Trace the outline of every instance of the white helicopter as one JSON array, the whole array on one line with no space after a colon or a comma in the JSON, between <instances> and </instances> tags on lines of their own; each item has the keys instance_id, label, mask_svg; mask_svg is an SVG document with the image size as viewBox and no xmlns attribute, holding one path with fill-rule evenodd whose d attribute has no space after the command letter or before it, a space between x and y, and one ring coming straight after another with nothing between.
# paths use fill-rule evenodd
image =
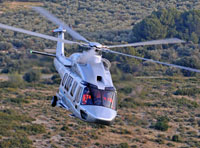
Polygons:
<instances>
[{"instance_id":1,"label":"white helicopter","mask_svg":"<svg viewBox=\"0 0 200 148\"><path fill-rule=\"evenodd\" d=\"M58 33L58 38L14 27L2 24L0 24L0 28L14 31L19 32L38 37L51 40L57 42L56 55L52 54L43 52L35 51L31 51L31 53L39 54L54 57L54 65L61 78L61 81L58 93L53 98L51 103L52 107L59 106L71 111L75 117L87 122L92 122L106 125L110 125L114 120L117 114L117 99L116 95L117 93L112 81L111 75L109 69L111 65L109 61L103 58L100 52L112 53L152 62L164 65L200 73L200 70L182 66L171 64L135 56L111 50L109 49L120 47L139 46L152 45L165 44L184 43L184 41L176 38L165 39L142 42L120 45L116 45L106 46L99 43L89 41L78 33L73 30L67 25L44 9L40 7L31 7L36 11L43 15L43 16L59 26L59 28L52 31ZM80 46L87 47L90 49L88 52L79 53L75 53L68 57L64 56L64 44L75 44ZM64 39L64 32L69 33L76 41L70 41Z\"/></svg>"}]
</instances>

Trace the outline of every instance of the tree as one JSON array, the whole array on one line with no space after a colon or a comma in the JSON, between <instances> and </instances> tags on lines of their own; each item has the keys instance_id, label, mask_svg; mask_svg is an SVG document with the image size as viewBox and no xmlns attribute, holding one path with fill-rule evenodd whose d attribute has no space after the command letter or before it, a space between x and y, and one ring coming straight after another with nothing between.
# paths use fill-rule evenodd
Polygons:
<instances>
[{"instance_id":1,"label":"tree","mask_svg":"<svg viewBox=\"0 0 200 148\"><path fill-rule=\"evenodd\" d=\"M160 11L154 12L148 17L133 27L132 32L130 37L132 42L133 41L139 41L146 40L163 38L176 37L186 40L192 41L196 44L199 43L200 33L200 10L194 10L182 12L180 12L176 9L171 9L165 10L167 9L161 9Z\"/></svg>"},{"instance_id":2,"label":"tree","mask_svg":"<svg viewBox=\"0 0 200 148\"><path fill-rule=\"evenodd\" d=\"M151 16L153 17L150 17L146 19L145 19L140 23L136 24L134 28L133 29L134 34L133 32L133 34L138 41L146 40L150 40L154 39L163 38L166 36L166 28L161 24L159 18L158 20L155 16Z\"/></svg>"},{"instance_id":3,"label":"tree","mask_svg":"<svg viewBox=\"0 0 200 148\"><path fill-rule=\"evenodd\" d=\"M196 33L194 31L191 35L191 41L193 41L193 43L198 44L199 40L199 39Z\"/></svg>"}]
</instances>

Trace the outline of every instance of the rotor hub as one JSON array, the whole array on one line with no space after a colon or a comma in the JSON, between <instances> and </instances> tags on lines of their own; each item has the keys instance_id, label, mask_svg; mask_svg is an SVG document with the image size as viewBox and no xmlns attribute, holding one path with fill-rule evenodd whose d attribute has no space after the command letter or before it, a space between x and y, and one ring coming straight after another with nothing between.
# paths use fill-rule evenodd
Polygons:
<instances>
[{"instance_id":1,"label":"rotor hub","mask_svg":"<svg viewBox=\"0 0 200 148\"><path fill-rule=\"evenodd\" d=\"M89 42L89 46L91 47L98 48L102 48L103 47L102 44L101 44L97 42Z\"/></svg>"}]
</instances>

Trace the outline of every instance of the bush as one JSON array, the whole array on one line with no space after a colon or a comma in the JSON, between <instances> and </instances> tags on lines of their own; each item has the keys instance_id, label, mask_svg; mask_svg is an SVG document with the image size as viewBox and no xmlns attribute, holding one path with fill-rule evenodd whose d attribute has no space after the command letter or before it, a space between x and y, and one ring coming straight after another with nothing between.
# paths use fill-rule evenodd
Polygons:
<instances>
[{"instance_id":1,"label":"bush","mask_svg":"<svg viewBox=\"0 0 200 148\"><path fill-rule=\"evenodd\" d=\"M198 88L191 88L187 89L180 89L176 90L177 91L173 93L176 95L181 95L194 96L196 94L200 94L200 89Z\"/></svg>"},{"instance_id":2,"label":"bush","mask_svg":"<svg viewBox=\"0 0 200 148\"><path fill-rule=\"evenodd\" d=\"M29 103L29 100L27 100L23 98L11 98L7 99L4 101L9 102L19 104L25 103Z\"/></svg>"},{"instance_id":3,"label":"bush","mask_svg":"<svg viewBox=\"0 0 200 148\"><path fill-rule=\"evenodd\" d=\"M119 148L130 148L130 146L126 143L120 143L118 147Z\"/></svg>"},{"instance_id":4,"label":"bush","mask_svg":"<svg viewBox=\"0 0 200 148\"><path fill-rule=\"evenodd\" d=\"M128 98L123 99L123 101L120 101L119 106L121 108L135 108L139 106L144 106L144 103L135 99L136 98L132 98L128 97Z\"/></svg>"},{"instance_id":5,"label":"bush","mask_svg":"<svg viewBox=\"0 0 200 148\"><path fill-rule=\"evenodd\" d=\"M23 80L21 76L22 75L16 74L12 74L8 76L10 77L9 78L8 83L13 87L18 87L23 85Z\"/></svg>"},{"instance_id":6,"label":"bush","mask_svg":"<svg viewBox=\"0 0 200 148\"><path fill-rule=\"evenodd\" d=\"M123 92L125 94L130 94L132 92L132 88L130 87L123 87L125 88L121 88L119 91Z\"/></svg>"},{"instance_id":7,"label":"bush","mask_svg":"<svg viewBox=\"0 0 200 148\"><path fill-rule=\"evenodd\" d=\"M35 82L40 80L40 77L41 75L39 71L32 70L24 74L23 79L26 81L30 83L31 82Z\"/></svg>"},{"instance_id":8,"label":"bush","mask_svg":"<svg viewBox=\"0 0 200 148\"><path fill-rule=\"evenodd\" d=\"M25 148L26 146L26 148L31 147L32 143L32 141L25 136L26 137L19 136L21 137L15 136L17 137L13 138L6 139L0 142L0 147L3 148L12 148L21 147Z\"/></svg>"},{"instance_id":9,"label":"bush","mask_svg":"<svg viewBox=\"0 0 200 148\"><path fill-rule=\"evenodd\" d=\"M196 101L192 101L186 98L183 97L179 99L180 98L177 98L173 99L173 100L172 104L176 105L178 107L182 107L195 108L199 107L199 105Z\"/></svg>"},{"instance_id":10,"label":"bush","mask_svg":"<svg viewBox=\"0 0 200 148\"><path fill-rule=\"evenodd\" d=\"M27 125L19 127L19 129L22 129L23 130L30 135L34 135L39 134L47 132L46 131L44 127L44 126L37 124L33 124L31 125Z\"/></svg>"},{"instance_id":11,"label":"bush","mask_svg":"<svg viewBox=\"0 0 200 148\"><path fill-rule=\"evenodd\" d=\"M69 127L64 125L61 129L61 130L66 131L70 130L69 129Z\"/></svg>"},{"instance_id":12,"label":"bush","mask_svg":"<svg viewBox=\"0 0 200 148\"><path fill-rule=\"evenodd\" d=\"M178 135L173 135L172 140L172 141L176 142L180 142L180 136Z\"/></svg>"},{"instance_id":13,"label":"bush","mask_svg":"<svg viewBox=\"0 0 200 148\"><path fill-rule=\"evenodd\" d=\"M167 131L169 127L168 124L169 119L163 116L157 119L157 123L155 125L155 129L163 131Z\"/></svg>"},{"instance_id":14,"label":"bush","mask_svg":"<svg viewBox=\"0 0 200 148\"><path fill-rule=\"evenodd\" d=\"M5 42L0 42L0 50L8 50L12 48L12 44Z\"/></svg>"},{"instance_id":15,"label":"bush","mask_svg":"<svg viewBox=\"0 0 200 148\"><path fill-rule=\"evenodd\" d=\"M164 140L162 139L157 139L154 141L160 144L164 144Z\"/></svg>"},{"instance_id":16,"label":"bush","mask_svg":"<svg viewBox=\"0 0 200 148\"><path fill-rule=\"evenodd\" d=\"M16 87L21 88L24 86L24 83L20 75L16 74L10 74L8 77L8 81L1 82L0 84L0 88L8 87L13 88L18 88Z\"/></svg>"},{"instance_id":17,"label":"bush","mask_svg":"<svg viewBox=\"0 0 200 148\"><path fill-rule=\"evenodd\" d=\"M61 80L59 75L57 74L56 74L52 76L51 79L53 82L54 83L55 83L59 84Z\"/></svg>"}]
</instances>

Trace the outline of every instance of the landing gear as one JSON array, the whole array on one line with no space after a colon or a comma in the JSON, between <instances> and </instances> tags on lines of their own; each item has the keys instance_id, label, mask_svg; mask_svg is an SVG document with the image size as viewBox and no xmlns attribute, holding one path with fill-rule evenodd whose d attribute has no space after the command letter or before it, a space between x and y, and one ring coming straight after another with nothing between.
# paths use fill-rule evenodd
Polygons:
<instances>
[{"instance_id":1,"label":"landing gear","mask_svg":"<svg viewBox=\"0 0 200 148\"><path fill-rule=\"evenodd\" d=\"M57 105L57 100L58 102L57 96L53 96L53 98L51 102L51 106L54 107Z\"/></svg>"}]
</instances>

